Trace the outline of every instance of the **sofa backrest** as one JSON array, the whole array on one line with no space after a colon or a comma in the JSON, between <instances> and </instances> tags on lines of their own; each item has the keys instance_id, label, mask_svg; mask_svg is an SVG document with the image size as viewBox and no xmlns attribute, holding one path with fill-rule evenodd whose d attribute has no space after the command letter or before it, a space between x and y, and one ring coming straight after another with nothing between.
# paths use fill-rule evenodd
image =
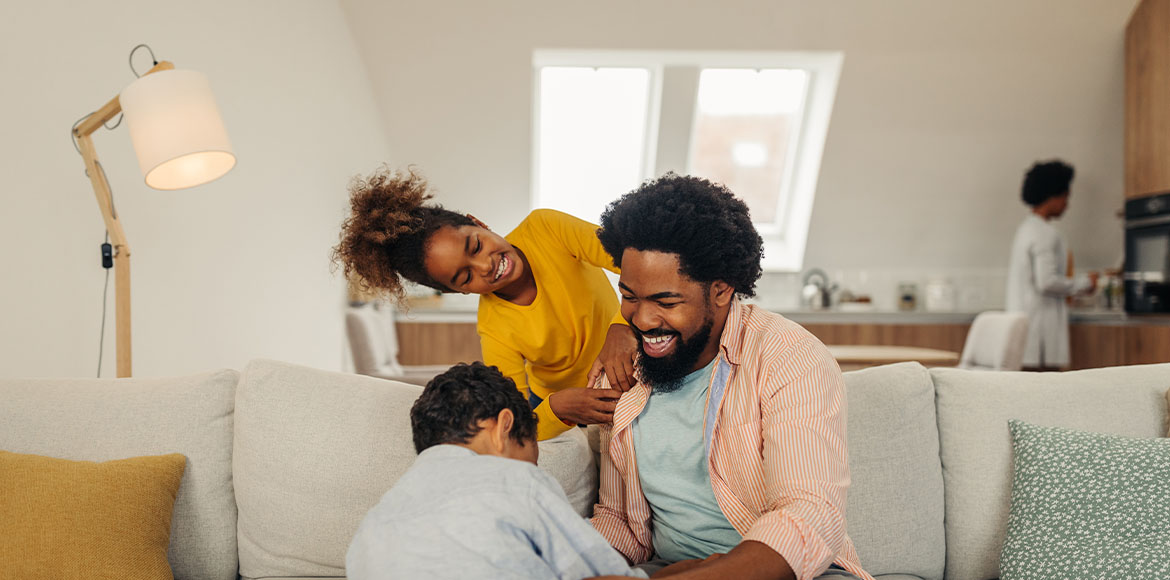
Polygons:
<instances>
[{"instance_id":1,"label":"sofa backrest","mask_svg":"<svg viewBox=\"0 0 1170 580\"><path fill-rule=\"evenodd\" d=\"M1059 373L998 372L931 369L936 394L939 439L946 505L946 579L951 580L986 580L999 577L999 556L1005 536L1010 505L1012 470L1012 451L1008 420L1018 419L1042 425L1138 437L1164 437L1167 414L1166 390L1170 387L1170 364L1108 368ZM851 412L857 404L850 399Z\"/></svg>"},{"instance_id":2,"label":"sofa backrest","mask_svg":"<svg viewBox=\"0 0 1170 580\"><path fill-rule=\"evenodd\" d=\"M176 579L235 580L237 572L236 505L233 497L231 448L234 398L239 374L231 369L183 377L151 379L0 379L0 449L21 453L43 455L73 460L102 461L146 455L180 453L188 459L174 507L168 558Z\"/></svg>"},{"instance_id":3,"label":"sofa backrest","mask_svg":"<svg viewBox=\"0 0 1170 580\"><path fill-rule=\"evenodd\" d=\"M872 575L897 573L914 575L927 580L941 580L944 567L944 493L935 410L934 388L928 370L918 363L901 363L845 373L848 407L847 433L851 481L846 512L848 531L865 570Z\"/></svg>"}]
</instances>

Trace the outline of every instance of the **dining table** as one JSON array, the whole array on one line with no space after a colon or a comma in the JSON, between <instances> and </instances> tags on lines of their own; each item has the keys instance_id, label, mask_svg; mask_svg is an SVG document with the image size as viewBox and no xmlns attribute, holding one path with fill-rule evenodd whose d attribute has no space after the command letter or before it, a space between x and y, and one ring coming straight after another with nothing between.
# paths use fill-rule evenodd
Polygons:
<instances>
[{"instance_id":1,"label":"dining table","mask_svg":"<svg viewBox=\"0 0 1170 580\"><path fill-rule=\"evenodd\" d=\"M901 362L918 362L926 366L956 366L960 358L960 352L920 347L884 345L826 345L832 355L837 361L843 371L856 370L869 367Z\"/></svg>"}]
</instances>

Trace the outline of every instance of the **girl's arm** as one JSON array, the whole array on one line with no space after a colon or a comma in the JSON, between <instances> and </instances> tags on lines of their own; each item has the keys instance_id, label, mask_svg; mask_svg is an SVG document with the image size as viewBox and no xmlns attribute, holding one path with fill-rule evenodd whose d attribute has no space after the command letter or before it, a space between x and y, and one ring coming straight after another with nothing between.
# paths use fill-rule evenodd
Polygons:
<instances>
[{"instance_id":1,"label":"girl's arm","mask_svg":"<svg viewBox=\"0 0 1170 580\"><path fill-rule=\"evenodd\" d=\"M496 366L503 375L513 380L517 388L527 401L530 394L524 357L517 351L492 337L481 333L481 346L484 363L490 366ZM538 417L537 438L541 441L555 437L567 431L572 426L559 419L553 412L547 399L533 409Z\"/></svg>"}]
</instances>

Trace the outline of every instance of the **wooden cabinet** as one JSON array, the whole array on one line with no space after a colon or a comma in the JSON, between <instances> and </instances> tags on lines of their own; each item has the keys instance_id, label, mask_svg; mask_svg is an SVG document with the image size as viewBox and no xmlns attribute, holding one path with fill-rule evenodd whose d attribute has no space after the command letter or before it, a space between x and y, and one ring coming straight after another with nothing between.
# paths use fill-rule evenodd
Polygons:
<instances>
[{"instance_id":1,"label":"wooden cabinet","mask_svg":"<svg viewBox=\"0 0 1170 580\"><path fill-rule=\"evenodd\" d=\"M852 345L909 346L951 351L961 353L971 324L858 324L854 323L832 324L815 323L802 325L825 344Z\"/></svg>"},{"instance_id":2,"label":"wooden cabinet","mask_svg":"<svg viewBox=\"0 0 1170 580\"><path fill-rule=\"evenodd\" d=\"M396 326L399 344L399 363L403 365L427 365L450 364L482 360L480 343L475 323L457 322L407 322L397 321Z\"/></svg>"},{"instance_id":3,"label":"wooden cabinet","mask_svg":"<svg viewBox=\"0 0 1170 580\"><path fill-rule=\"evenodd\" d=\"M1070 360L1072 370L1081 369L1123 365L1125 360L1125 345L1126 327L1122 326L1095 324L1071 324L1070 329Z\"/></svg>"},{"instance_id":4,"label":"wooden cabinet","mask_svg":"<svg viewBox=\"0 0 1170 580\"><path fill-rule=\"evenodd\" d=\"M1170 324L1129 325L1094 323L1075 323L1070 326L1071 365L1073 369L1170 362ZM962 353L970 324L811 323L802 325L825 343L839 345L883 345L921 347ZM483 360L474 322L399 322L397 328L400 347L399 360L402 365L450 364Z\"/></svg>"},{"instance_id":5,"label":"wooden cabinet","mask_svg":"<svg viewBox=\"0 0 1170 580\"><path fill-rule=\"evenodd\" d=\"M1143 0L1132 15L1126 30L1125 61L1125 199L1170 191L1170 88L1170 0Z\"/></svg>"}]
</instances>

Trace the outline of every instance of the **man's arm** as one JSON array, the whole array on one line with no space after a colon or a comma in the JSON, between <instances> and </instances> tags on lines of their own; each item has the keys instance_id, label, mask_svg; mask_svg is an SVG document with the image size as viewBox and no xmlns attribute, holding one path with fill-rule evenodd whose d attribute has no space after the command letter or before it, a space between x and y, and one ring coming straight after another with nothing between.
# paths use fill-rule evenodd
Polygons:
<instances>
[{"instance_id":1,"label":"man's arm","mask_svg":"<svg viewBox=\"0 0 1170 580\"><path fill-rule=\"evenodd\" d=\"M845 395L843 378L838 366L826 347L810 335L786 357L765 372L761 389L761 419L765 493L769 507L744 535L744 540L758 543L780 556L798 580L809 580L824 571L836 558L844 547L846 526L844 510L849 478L845 431ZM772 568L770 578L783 578L784 568ZM747 554L760 558L760 550L754 549Z\"/></svg>"},{"instance_id":2,"label":"man's arm","mask_svg":"<svg viewBox=\"0 0 1170 580\"><path fill-rule=\"evenodd\" d=\"M669 577L675 580L714 580L732 578L739 580L795 580L796 576L791 568L781 555L766 545L756 541L747 540L742 542L725 555L717 555L687 567L683 571L674 572L671 565L654 574L654 578Z\"/></svg>"}]
</instances>

